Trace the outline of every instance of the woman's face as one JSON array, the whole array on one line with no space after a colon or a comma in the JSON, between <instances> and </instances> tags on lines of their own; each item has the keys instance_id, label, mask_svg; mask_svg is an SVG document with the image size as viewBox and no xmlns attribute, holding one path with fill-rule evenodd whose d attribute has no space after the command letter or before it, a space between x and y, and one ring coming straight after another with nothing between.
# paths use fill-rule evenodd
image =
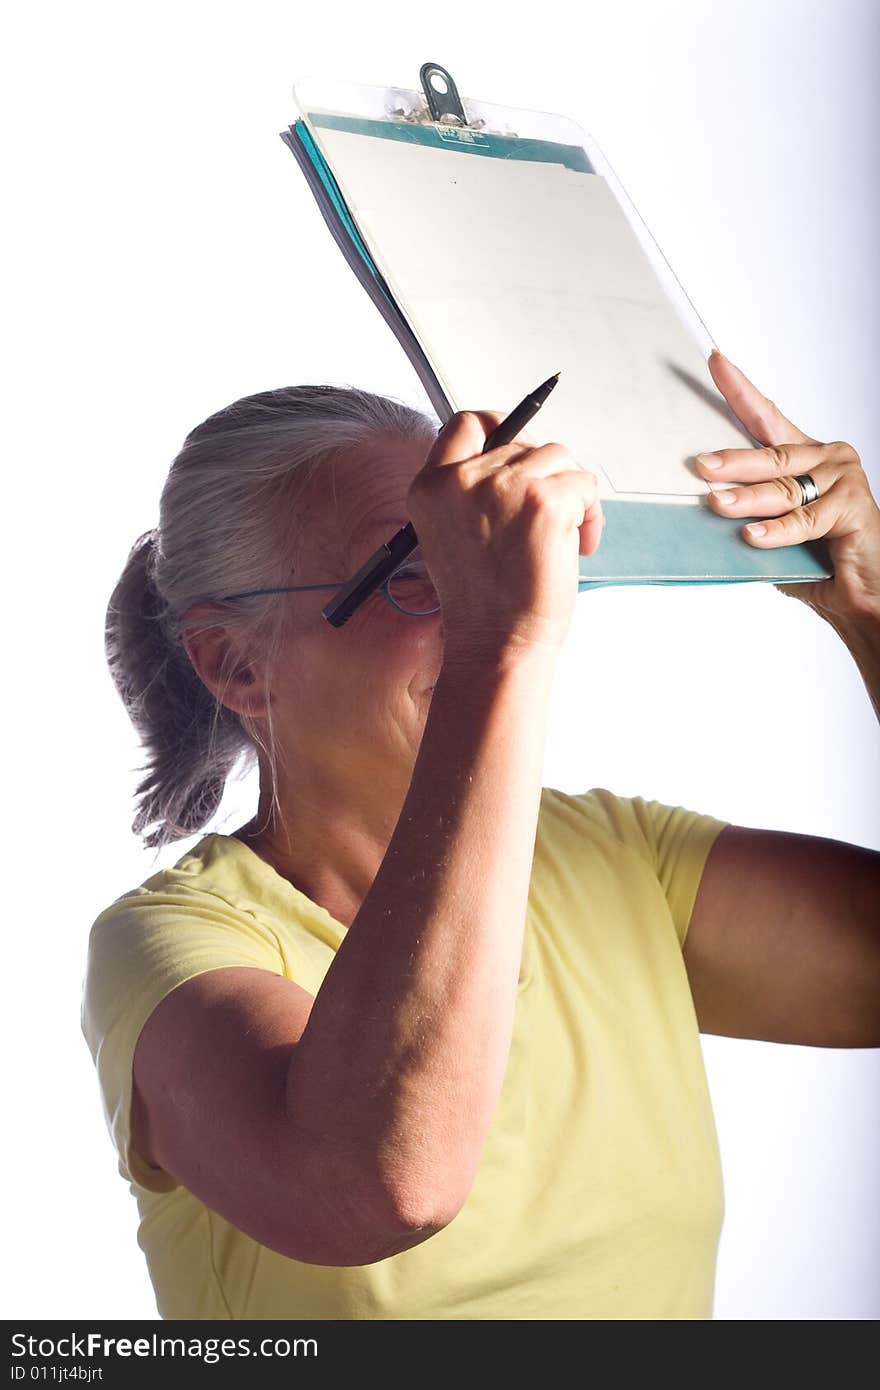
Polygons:
<instances>
[{"instance_id":1,"label":"woman's face","mask_svg":"<svg viewBox=\"0 0 880 1390\"><path fill-rule=\"evenodd\" d=\"M277 744L294 777L302 779L307 765L342 783L373 776L390 792L395 781L408 787L442 657L442 614L412 617L397 611L378 590L338 629L327 622L321 611L334 596L331 590L279 595L277 601L291 605L288 616L290 634L271 683L273 720ZM334 583L349 579L408 519L406 500L411 481L423 465L428 449L410 440L382 438L324 470L314 482L302 507L296 563L285 582L296 584Z\"/></svg>"}]
</instances>

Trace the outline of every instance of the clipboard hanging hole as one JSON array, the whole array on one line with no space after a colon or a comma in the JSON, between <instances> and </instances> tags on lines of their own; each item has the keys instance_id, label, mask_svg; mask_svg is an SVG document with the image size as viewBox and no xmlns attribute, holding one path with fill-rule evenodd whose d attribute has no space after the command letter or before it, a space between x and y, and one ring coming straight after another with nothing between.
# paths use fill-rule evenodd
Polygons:
<instances>
[{"instance_id":1,"label":"clipboard hanging hole","mask_svg":"<svg viewBox=\"0 0 880 1390\"><path fill-rule=\"evenodd\" d=\"M438 123L468 125L467 118L454 81L449 72L439 64L429 62L422 65L420 72L421 85L433 120Z\"/></svg>"}]
</instances>

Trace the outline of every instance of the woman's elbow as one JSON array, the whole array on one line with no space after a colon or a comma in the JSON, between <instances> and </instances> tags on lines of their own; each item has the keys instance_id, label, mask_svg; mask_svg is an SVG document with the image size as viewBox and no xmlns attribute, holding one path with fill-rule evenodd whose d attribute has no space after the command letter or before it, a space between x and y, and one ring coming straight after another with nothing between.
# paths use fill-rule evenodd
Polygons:
<instances>
[{"instance_id":1,"label":"woman's elbow","mask_svg":"<svg viewBox=\"0 0 880 1390\"><path fill-rule=\"evenodd\" d=\"M334 1191L325 1184L315 1184L312 1189L313 1200L306 1215L301 1204L303 1189L299 1187L296 1201L291 1203L284 1229L278 1226L267 1241L267 1232L262 1233L263 1241L288 1257L302 1262L339 1267L368 1265L379 1262L425 1242L447 1226L461 1208L456 1204L432 1202L413 1189L389 1191L383 1187L348 1184Z\"/></svg>"}]
</instances>

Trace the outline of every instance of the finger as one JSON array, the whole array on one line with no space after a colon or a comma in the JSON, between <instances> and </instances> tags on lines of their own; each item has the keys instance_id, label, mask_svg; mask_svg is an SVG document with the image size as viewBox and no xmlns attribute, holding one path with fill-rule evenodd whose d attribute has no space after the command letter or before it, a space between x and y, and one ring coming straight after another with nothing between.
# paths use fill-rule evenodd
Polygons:
<instances>
[{"instance_id":1,"label":"finger","mask_svg":"<svg viewBox=\"0 0 880 1390\"><path fill-rule=\"evenodd\" d=\"M531 449L521 457L512 459L507 466L510 472L525 477L539 477L566 497L567 503L577 514L576 520L581 532L581 546L585 541L592 547L587 550L581 549L581 554L590 554L597 548L605 520L603 509L598 493L598 480L595 474L581 466L566 447L556 442ZM499 453L516 446L506 446Z\"/></svg>"},{"instance_id":2,"label":"finger","mask_svg":"<svg viewBox=\"0 0 880 1390\"><path fill-rule=\"evenodd\" d=\"M735 517L775 517L803 506L803 491L793 475L789 475L747 486L734 486L719 488L711 492L708 499L713 508L723 515ZM811 474L820 495L825 495L838 479L830 465L821 465L811 470Z\"/></svg>"},{"instance_id":3,"label":"finger","mask_svg":"<svg viewBox=\"0 0 880 1390\"><path fill-rule=\"evenodd\" d=\"M770 546L792 545L825 537L838 541L847 538L857 539L859 547L866 556L880 553L880 513L864 481L864 474L848 473L839 478L829 489L812 502L798 506L776 518L763 519L743 528L745 538L755 543Z\"/></svg>"},{"instance_id":4,"label":"finger","mask_svg":"<svg viewBox=\"0 0 880 1390\"><path fill-rule=\"evenodd\" d=\"M695 462L703 478L708 482L725 481L748 483L808 473L815 478L819 470L826 471L830 464L832 482L854 461L855 452L850 445L840 442L825 444L813 442L806 444L787 444L757 449L725 449L712 453L695 455ZM716 460L718 466L709 466Z\"/></svg>"},{"instance_id":5,"label":"finger","mask_svg":"<svg viewBox=\"0 0 880 1390\"><path fill-rule=\"evenodd\" d=\"M514 442L525 445L532 448L539 447L539 442L529 430L525 429L521 429L514 437Z\"/></svg>"},{"instance_id":6,"label":"finger","mask_svg":"<svg viewBox=\"0 0 880 1390\"><path fill-rule=\"evenodd\" d=\"M715 349L708 359L709 370L716 385L738 418L754 438L764 445L778 445L786 443L817 443L786 417L772 400L764 396L742 371Z\"/></svg>"},{"instance_id":7,"label":"finger","mask_svg":"<svg viewBox=\"0 0 880 1390\"><path fill-rule=\"evenodd\" d=\"M539 442L528 429L520 429L510 442L519 446L532 447L537 447ZM509 417L499 412L491 411L476 412L481 417L492 423L487 435L492 433L497 426L505 421Z\"/></svg>"},{"instance_id":8,"label":"finger","mask_svg":"<svg viewBox=\"0 0 880 1390\"><path fill-rule=\"evenodd\" d=\"M591 555L598 549L606 520L597 491L597 479L587 471L579 468L575 472L570 469L547 476L547 485L565 497L567 505L571 508L572 518L579 531L579 553L586 556Z\"/></svg>"},{"instance_id":9,"label":"finger","mask_svg":"<svg viewBox=\"0 0 880 1390\"><path fill-rule=\"evenodd\" d=\"M461 462L481 453L488 437L504 417L497 411L459 411L452 415L440 429L427 457L428 462L447 465Z\"/></svg>"},{"instance_id":10,"label":"finger","mask_svg":"<svg viewBox=\"0 0 880 1390\"><path fill-rule=\"evenodd\" d=\"M747 541L759 548L773 548L795 545L827 535L843 534L839 500L830 493L804 506L800 506L775 519L770 518L746 525L741 532Z\"/></svg>"},{"instance_id":11,"label":"finger","mask_svg":"<svg viewBox=\"0 0 880 1390\"><path fill-rule=\"evenodd\" d=\"M506 446L501 446L487 455L487 459L496 454L502 457L502 461L506 466L531 476L551 476L564 473L585 474L592 482L594 487L598 487L598 480L595 474L583 466L565 446L557 442L551 442L522 451L522 447L518 441ZM508 451L512 452L510 458L503 457Z\"/></svg>"}]
</instances>

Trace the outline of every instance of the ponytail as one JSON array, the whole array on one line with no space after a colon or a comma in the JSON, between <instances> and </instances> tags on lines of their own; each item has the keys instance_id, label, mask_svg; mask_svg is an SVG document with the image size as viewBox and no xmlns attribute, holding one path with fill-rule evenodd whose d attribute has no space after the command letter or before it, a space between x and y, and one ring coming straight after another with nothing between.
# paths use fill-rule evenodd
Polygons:
<instances>
[{"instance_id":1,"label":"ponytail","mask_svg":"<svg viewBox=\"0 0 880 1390\"><path fill-rule=\"evenodd\" d=\"M202 830L218 810L228 776L241 758L243 774L255 765L261 749L272 786L271 804L277 811L277 755L268 689L264 693L268 746L249 722L221 701L234 657L230 643L220 674L221 696L208 689L194 668L181 638L183 618L190 634L221 623L227 631L241 630L265 659L266 683L278 657L284 632L284 607L267 594L234 599L221 597L283 584L291 569L300 498L315 475L329 460L381 437L404 438L423 445L426 455L436 435L436 421L403 403L356 388L315 385L268 390L231 403L191 431L172 464L161 495L159 527L138 537L113 592L106 614L105 645L110 674L147 754L133 829L149 848L158 848ZM202 601L210 602L210 613L189 614Z\"/></svg>"},{"instance_id":2,"label":"ponytail","mask_svg":"<svg viewBox=\"0 0 880 1390\"><path fill-rule=\"evenodd\" d=\"M156 533L151 530L137 539L112 595L106 615L105 646L110 674L147 753L146 776L135 788L140 803L132 828L139 835L155 823L159 828L143 837L149 849L197 833L213 816L219 807L228 775L248 746L236 714L215 700L194 669L183 647L171 639L167 630L165 606L153 579Z\"/></svg>"}]
</instances>

